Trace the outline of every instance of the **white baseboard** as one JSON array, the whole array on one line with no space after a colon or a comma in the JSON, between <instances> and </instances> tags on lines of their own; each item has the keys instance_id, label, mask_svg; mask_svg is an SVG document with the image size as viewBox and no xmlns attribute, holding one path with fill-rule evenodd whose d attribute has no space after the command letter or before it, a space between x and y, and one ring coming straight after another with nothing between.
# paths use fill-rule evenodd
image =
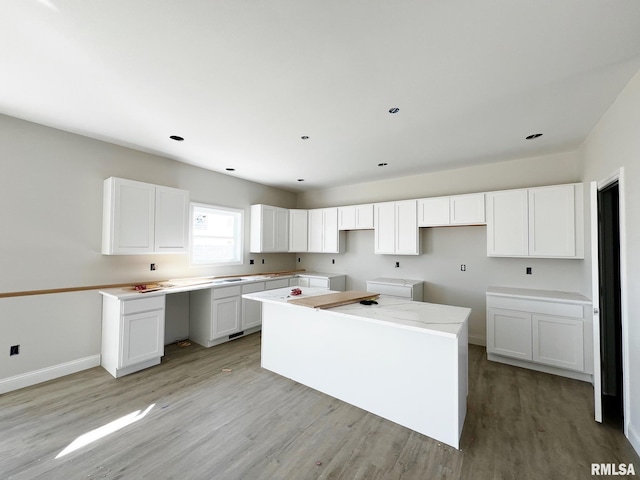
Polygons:
<instances>
[{"instance_id":1,"label":"white baseboard","mask_svg":"<svg viewBox=\"0 0 640 480\"><path fill-rule=\"evenodd\" d=\"M630 421L627 426L628 428L627 433L628 431L628 439L632 446L635 450L638 455L640 455L640 429L635 428L633 424Z\"/></svg>"},{"instance_id":2,"label":"white baseboard","mask_svg":"<svg viewBox=\"0 0 640 480\"><path fill-rule=\"evenodd\" d=\"M0 380L0 394L9 392L57 378L101 365L100 364L101 356L98 354L57 365L3 379Z\"/></svg>"},{"instance_id":3,"label":"white baseboard","mask_svg":"<svg viewBox=\"0 0 640 480\"><path fill-rule=\"evenodd\" d=\"M468 340L470 344L481 346L485 346L486 348L486 337L482 336L469 335Z\"/></svg>"}]
</instances>

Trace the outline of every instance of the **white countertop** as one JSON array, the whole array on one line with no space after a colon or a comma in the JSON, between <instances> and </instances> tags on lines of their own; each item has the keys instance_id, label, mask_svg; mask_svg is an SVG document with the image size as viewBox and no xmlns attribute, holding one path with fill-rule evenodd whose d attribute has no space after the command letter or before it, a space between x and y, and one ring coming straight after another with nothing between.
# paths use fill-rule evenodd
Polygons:
<instances>
[{"instance_id":1,"label":"white countertop","mask_svg":"<svg viewBox=\"0 0 640 480\"><path fill-rule=\"evenodd\" d=\"M485 294L492 296L513 297L517 297L548 301L555 301L567 303L588 304L592 303L590 299L576 292L570 292L550 290L543 290L523 288L506 287L496 286L489 286Z\"/></svg>"},{"instance_id":2,"label":"white countertop","mask_svg":"<svg viewBox=\"0 0 640 480\"><path fill-rule=\"evenodd\" d=\"M285 275L268 275L262 276L258 274L251 276L249 275L238 280L229 281L229 279L204 277L197 278L174 279L163 282L157 282L161 289L144 292L134 290L132 286L100 290L99 294L110 296L122 300L136 298L154 296L205 289L214 287L221 288L280 279L288 279L297 276L297 274ZM154 282L147 282L150 284Z\"/></svg>"},{"instance_id":3,"label":"white countertop","mask_svg":"<svg viewBox=\"0 0 640 480\"><path fill-rule=\"evenodd\" d=\"M418 302L403 298L380 295L377 300L378 304L366 305L355 303L322 310L339 315L343 315L360 318L372 322L388 324L390 323L402 328L448 336L457 336L472 311L469 308ZM288 300L337 292L317 287L301 288L303 294L296 296L290 296L291 288L285 288L246 294L242 297L268 303L286 304L294 308L308 309L312 312L313 308L288 303Z\"/></svg>"}]
</instances>

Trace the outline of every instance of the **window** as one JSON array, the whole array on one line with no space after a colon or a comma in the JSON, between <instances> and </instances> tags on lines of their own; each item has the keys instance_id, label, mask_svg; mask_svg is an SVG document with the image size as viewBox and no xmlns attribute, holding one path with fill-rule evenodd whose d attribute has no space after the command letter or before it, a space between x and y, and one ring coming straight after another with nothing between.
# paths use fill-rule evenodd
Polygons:
<instances>
[{"instance_id":1,"label":"window","mask_svg":"<svg viewBox=\"0 0 640 480\"><path fill-rule=\"evenodd\" d=\"M191 203L191 231L190 260L192 265L200 265L241 264L243 260L243 211L235 209L202 204Z\"/></svg>"}]
</instances>

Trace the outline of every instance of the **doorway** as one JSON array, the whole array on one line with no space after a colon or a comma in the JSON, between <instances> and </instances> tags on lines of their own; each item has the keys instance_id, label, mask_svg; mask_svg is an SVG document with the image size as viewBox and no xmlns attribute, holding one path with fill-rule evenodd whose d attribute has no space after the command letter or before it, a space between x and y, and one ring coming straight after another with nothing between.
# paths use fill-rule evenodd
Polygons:
<instances>
[{"instance_id":1,"label":"doorway","mask_svg":"<svg viewBox=\"0 0 640 480\"><path fill-rule=\"evenodd\" d=\"M598 191L598 263L600 316L599 320L600 334L600 360L602 421L622 428L624 423L622 329L621 285L620 264L620 198L618 181L617 180Z\"/></svg>"}]
</instances>

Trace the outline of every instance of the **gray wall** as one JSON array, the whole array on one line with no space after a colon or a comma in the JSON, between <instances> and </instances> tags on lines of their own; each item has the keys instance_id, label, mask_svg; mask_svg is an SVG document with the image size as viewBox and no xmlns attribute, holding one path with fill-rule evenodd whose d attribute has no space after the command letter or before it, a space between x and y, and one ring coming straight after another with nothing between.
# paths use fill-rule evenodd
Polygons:
<instances>
[{"instance_id":1,"label":"gray wall","mask_svg":"<svg viewBox=\"0 0 640 480\"><path fill-rule=\"evenodd\" d=\"M0 115L0 190L2 234L0 238L0 293L163 280L168 278L289 270L296 266L290 254L249 256L249 204L264 203L287 207L295 207L296 196L292 193L205 170L168 159ZM101 252L102 204L103 179L114 176L190 190L193 201L245 209L245 265L220 268L190 268L187 255L103 256ZM0 298L0 380L95 355L100 354L101 299L96 290L69 294L54 294L16 298ZM21 344L21 355L9 357L9 345ZM249 258L265 258L265 264L248 265ZM151 262L158 264L158 270L152 273L148 267ZM169 329L180 335L181 326Z\"/></svg>"},{"instance_id":2,"label":"gray wall","mask_svg":"<svg viewBox=\"0 0 640 480\"><path fill-rule=\"evenodd\" d=\"M425 301L470 307L472 311L470 322L470 341L479 344L486 343L485 294L488 285L498 285L585 292L583 260L516 259L486 257L486 226L465 227L420 228L421 256L374 255L374 231L351 231L346 233L346 250L344 254L301 254L299 266L304 269L348 274L347 289L365 289L367 279L383 276L425 280ZM579 181L580 161L577 151L528 159L522 159L410 177L309 192L298 196L298 206L302 208L339 205L486 191L574 182ZM526 267L532 267L533 275L526 275ZM461 271L460 264L466 264L466 272ZM395 261L400 261L400 268L395 268Z\"/></svg>"},{"instance_id":3,"label":"gray wall","mask_svg":"<svg viewBox=\"0 0 640 480\"><path fill-rule=\"evenodd\" d=\"M621 265L622 271L623 288L622 297L626 328L624 333L628 340L626 351L629 356L623 368L628 378L629 386L625 400L630 410L629 416L625 418L628 435L637 452L640 452L640 295L640 222L640 191L637 187L640 183L640 72L638 72L600 121L583 146L581 152L584 162L584 180L588 182L603 180L622 167L624 171L623 191L620 201L625 218L621 218L622 237L621 242L626 261ZM585 265L584 277L590 288L591 263L588 259ZM590 231L589 217L587 217L586 232Z\"/></svg>"}]
</instances>

